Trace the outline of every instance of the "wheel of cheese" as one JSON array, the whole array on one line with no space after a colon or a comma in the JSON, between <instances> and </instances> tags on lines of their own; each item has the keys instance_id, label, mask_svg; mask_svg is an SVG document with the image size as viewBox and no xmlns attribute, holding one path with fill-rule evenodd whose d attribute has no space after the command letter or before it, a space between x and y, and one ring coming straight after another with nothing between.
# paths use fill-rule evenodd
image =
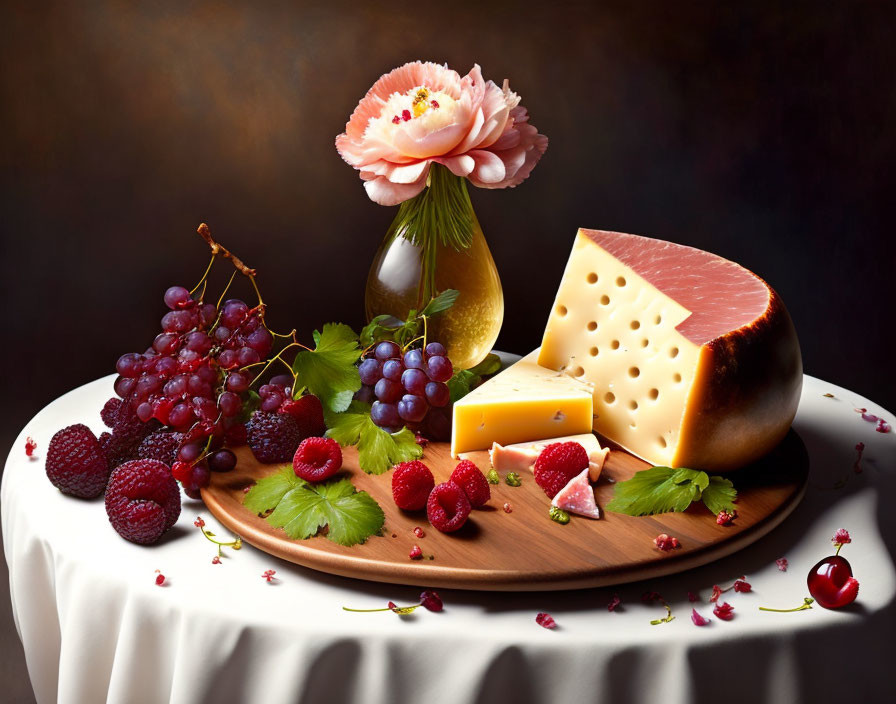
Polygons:
<instances>
[{"instance_id":1,"label":"wheel of cheese","mask_svg":"<svg viewBox=\"0 0 896 704\"><path fill-rule=\"evenodd\" d=\"M798 340L791 318L778 294L759 277L734 262L695 248L635 235L581 229L578 233L545 331L537 364L593 384L593 429L654 465L726 471L739 468L766 454L783 439L795 415L802 384L802 365Z\"/></svg>"}]
</instances>

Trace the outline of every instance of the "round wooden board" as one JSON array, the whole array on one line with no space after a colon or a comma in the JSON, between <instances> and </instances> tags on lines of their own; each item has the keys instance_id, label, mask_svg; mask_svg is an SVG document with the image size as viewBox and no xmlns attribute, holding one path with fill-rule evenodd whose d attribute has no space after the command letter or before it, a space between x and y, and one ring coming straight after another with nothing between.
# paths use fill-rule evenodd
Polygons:
<instances>
[{"instance_id":1,"label":"round wooden board","mask_svg":"<svg viewBox=\"0 0 896 704\"><path fill-rule=\"evenodd\" d=\"M332 574L381 582L451 588L510 591L557 590L610 585L652 578L689 569L722 558L758 540L781 522L798 505L807 485L808 456L800 438L792 430L782 444L762 461L727 476L733 480L739 492L737 520L723 528L700 502L683 512L641 517L632 517L603 511L599 521L575 516L563 526L548 519L549 501L530 473L522 476L523 486L491 485L492 498L484 508L474 511L463 528L452 534L441 534L427 523L425 511L410 513L398 510L391 497L391 472L376 477L359 470L355 448L345 449L343 476L349 476L358 489L368 491L386 513L384 532L361 545L342 547L321 536L296 542L241 506L245 488L257 479L280 470L280 465L260 465L246 448L240 448L238 468L228 474L213 474L210 486L201 492L208 509L227 528L261 550L297 564ZM610 454L594 493L601 508L612 498L614 481L622 481L650 465L616 448ZM425 450L424 462L432 469L437 483L447 480L457 461L451 460L447 443L431 443ZM678 537L681 548L664 553L654 546L654 539L661 532ZM484 471L489 468L488 452L466 454ZM410 560L408 554L414 543L434 559ZM427 534L420 540L413 535L414 526L421 526ZM511 505L512 513L502 510L505 501Z\"/></svg>"}]
</instances>

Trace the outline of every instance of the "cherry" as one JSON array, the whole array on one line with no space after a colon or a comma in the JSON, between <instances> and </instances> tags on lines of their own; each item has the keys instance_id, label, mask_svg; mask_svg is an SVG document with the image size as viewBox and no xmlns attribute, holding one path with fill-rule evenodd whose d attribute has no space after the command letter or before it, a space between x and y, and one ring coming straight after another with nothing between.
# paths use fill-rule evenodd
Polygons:
<instances>
[{"instance_id":1,"label":"cherry","mask_svg":"<svg viewBox=\"0 0 896 704\"><path fill-rule=\"evenodd\" d=\"M832 555L821 560L809 571L807 582L809 591L819 605L829 609L841 608L853 602L858 595L859 583L852 575L852 568L846 559L838 555Z\"/></svg>"}]
</instances>

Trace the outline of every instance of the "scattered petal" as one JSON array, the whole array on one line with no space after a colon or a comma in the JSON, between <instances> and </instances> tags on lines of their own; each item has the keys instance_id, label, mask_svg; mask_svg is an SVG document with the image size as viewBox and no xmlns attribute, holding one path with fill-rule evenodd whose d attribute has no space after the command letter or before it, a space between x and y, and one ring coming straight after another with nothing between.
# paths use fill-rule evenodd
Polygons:
<instances>
[{"instance_id":1,"label":"scattered petal","mask_svg":"<svg viewBox=\"0 0 896 704\"><path fill-rule=\"evenodd\" d=\"M505 502L503 505L503 511L508 514L512 512L512 506L509 502Z\"/></svg>"},{"instance_id":2,"label":"scattered petal","mask_svg":"<svg viewBox=\"0 0 896 704\"><path fill-rule=\"evenodd\" d=\"M443 602L438 593L433 590L425 590L420 594L421 605L425 607L428 610L434 612L441 612L443 609Z\"/></svg>"},{"instance_id":3,"label":"scattered petal","mask_svg":"<svg viewBox=\"0 0 896 704\"><path fill-rule=\"evenodd\" d=\"M275 575L277 571L270 569L264 572L261 576L269 583L271 583L276 579Z\"/></svg>"},{"instance_id":4,"label":"scattered petal","mask_svg":"<svg viewBox=\"0 0 896 704\"><path fill-rule=\"evenodd\" d=\"M723 604L718 604L714 607L713 612L719 619L728 621L733 619L734 615L733 612L735 608L725 601Z\"/></svg>"},{"instance_id":5,"label":"scattered petal","mask_svg":"<svg viewBox=\"0 0 896 704\"><path fill-rule=\"evenodd\" d=\"M553 629L556 627L556 623L554 619L548 614L543 612L539 612L536 617L536 623L541 626L547 629Z\"/></svg>"},{"instance_id":6,"label":"scattered petal","mask_svg":"<svg viewBox=\"0 0 896 704\"><path fill-rule=\"evenodd\" d=\"M197 517L194 521L194 526L198 528L202 528L205 526L205 522L201 517Z\"/></svg>"},{"instance_id":7,"label":"scattered petal","mask_svg":"<svg viewBox=\"0 0 896 704\"><path fill-rule=\"evenodd\" d=\"M609 612L613 612L617 610L621 605L621 600L618 594L613 594L612 598L607 605L607 609Z\"/></svg>"},{"instance_id":8,"label":"scattered petal","mask_svg":"<svg viewBox=\"0 0 896 704\"><path fill-rule=\"evenodd\" d=\"M783 557L776 559L776 565L780 571L786 572L789 565L789 563L787 559Z\"/></svg>"},{"instance_id":9,"label":"scattered petal","mask_svg":"<svg viewBox=\"0 0 896 704\"><path fill-rule=\"evenodd\" d=\"M415 440L416 444L423 448L424 448L428 445L430 441L425 437L418 433L415 433Z\"/></svg>"},{"instance_id":10,"label":"scattered petal","mask_svg":"<svg viewBox=\"0 0 896 704\"><path fill-rule=\"evenodd\" d=\"M423 554L421 548L417 545L413 545L413 546L409 553L409 559L414 560L418 560L422 558Z\"/></svg>"},{"instance_id":11,"label":"scattered petal","mask_svg":"<svg viewBox=\"0 0 896 704\"><path fill-rule=\"evenodd\" d=\"M708 625L711 621L701 616L696 610L697 609L692 609L691 619L694 624L695 625L700 627Z\"/></svg>"},{"instance_id":12,"label":"scattered petal","mask_svg":"<svg viewBox=\"0 0 896 704\"><path fill-rule=\"evenodd\" d=\"M856 413L863 414L867 412L867 409L865 408L854 408L854 410Z\"/></svg>"},{"instance_id":13,"label":"scattered petal","mask_svg":"<svg viewBox=\"0 0 896 704\"><path fill-rule=\"evenodd\" d=\"M688 591L687 596L688 596L688 600L692 603L699 601L699 596L695 593L691 591Z\"/></svg>"},{"instance_id":14,"label":"scattered petal","mask_svg":"<svg viewBox=\"0 0 896 704\"><path fill-rule=\"evenodd\" d=\"M713 585L712 593L709 598L709 602L714 603L718 600L722 593L722 589L717 585Z\"/></svg>"},{"instance_id":15,"label":"scattered petal","mask_svg":"<svg viewBox=\"0 0 896 704\"><path fill-rule=\"evenodd\" d=\"M668 551L680 547L680 543L677 538L668 535L664 533L657 536L654 540L656 547L663 551Z\"/></svg>"},{"instance_id":16,"label":"scattered petal","mask_svg":"<svg viewBox=\"0 0 896 704\"><path fill-rule=\"evenodd\" d=\"M872 414L866 413L862 413L861 416L864 421L876 423L881 420L878 416Z\"/></svg>"},{"instance_id":17,"label":"scattered petal","mask_svg":"<svg viewBox=\"0 0 896 704\"><path fill-rule=\"evenodd\" d=\"M740 593L751 592L752 588L751 584L747 582L743 579L735 580L733 587L735 592L742 592Z\"/></svg>"},{"instance_id":18,"label":"scattered petal","mask_svg":"<svg viewBox=\"0 0 896 704\"><path fill-rule=\"evenodd\" d=\"M716 521L718 525L726 526L731 525L733 521L737 516L737 511L729 512L723 509L718 513Z\"/></svg>"},{"instance_id":19,"label":"scattered petal","mask_svg":"<svg viewBox=\"0 0 896 704\"><path fill-rule=\"evenodd\" d=\"M220 560L219 556L215 555L212 559L212 564L222 564L221 560Z\"/></svg>"},{"instance_id":20,"label":"scattered petal","mask_svg":"<svg viewBox=\"0 0 896 704\"><path fill-rule=\"evenodd\" d=\"M37 446L36 442L34 441L32 437L28 436L26 439L25 448L25 453L27 457L31 458Z\"/></svg>"},{"instance_id":21,"label":"scattered petal","mask_svg":"<svg viewBox=\"0 0 896 704\"><path fill-rule=\"evenodd\" d=\"M825 393L824 392L823 397L830 398L835 398L835 396L833 394L829 393Z\"/></svg>"},{"instance_id":22,"label":"scattered petal","mask_svg":"<svg viewBox=\"0 0 896 704\"><path fill-rule=\"evenodd\" d=\"M875 428L876 431L880 433L888 433L892 430L890 424L885 421L882 418L878 420L878 424Z\"/></svg>"},{"instance_id":23,"label":"scattered petal","mask_svg":"<svg viewBox=\"0 0 896 704\"><path fill-rule=\"evenodd\" d=\"M166 577L162 574L160 573L156 575L155 581L155 585L160 586L164 585L166 581Z\"/></svg>"}]
</instances>

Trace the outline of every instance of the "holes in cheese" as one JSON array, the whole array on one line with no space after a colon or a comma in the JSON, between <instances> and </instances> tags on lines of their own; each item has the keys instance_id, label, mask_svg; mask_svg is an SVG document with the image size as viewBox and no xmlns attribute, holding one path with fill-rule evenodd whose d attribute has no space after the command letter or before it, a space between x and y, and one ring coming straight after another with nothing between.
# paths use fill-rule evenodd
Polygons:
<instances>
[{"instance_id":1,"label":"holes in cheese","mask_svg":"<svg viewBox=\"0 0 896 704\"><path fill-rule=\"evenodd\" d=\"M770 451L783 437L792 422L801 389L802 371L798 342L789 315L775 292L758 277L738 265L709 253L663 241L617 233L580 230L557 295L568 311L563 317L553 314L547 324L538 361L544 367L585 372L583 378L593 384L595 405L604 409L594 421L594 429L651 463L705 469L729 469L742 466ZM650 324L649 336L634 334ZM613 351L594 355L595 349Z\"/></svg>"}]
</instances>

